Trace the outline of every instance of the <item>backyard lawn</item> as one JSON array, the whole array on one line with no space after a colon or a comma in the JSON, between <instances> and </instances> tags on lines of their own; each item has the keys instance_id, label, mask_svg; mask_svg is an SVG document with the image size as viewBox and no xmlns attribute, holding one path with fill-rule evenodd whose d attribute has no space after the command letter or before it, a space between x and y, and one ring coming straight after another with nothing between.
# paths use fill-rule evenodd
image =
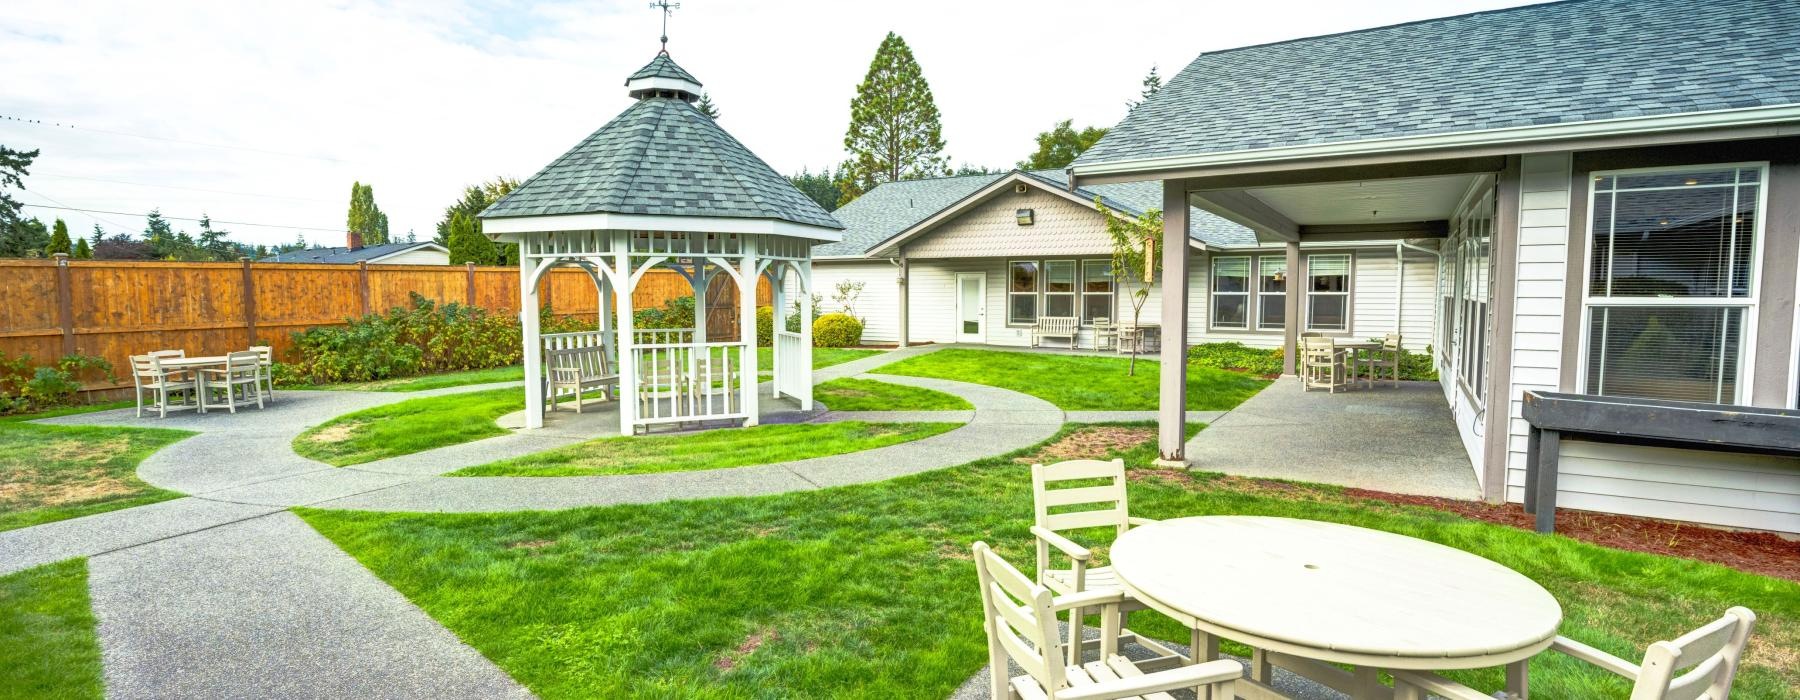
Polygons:
<instances>
[{"instance_id":1,"label":"backyard lawn","mask_svg":"<svg viewBox=\"0 0 1800 700\"><path fill-rule=\"evenodd\" d=\"M177 498L180 494L156 488L139 479L134 469L144 458L164 446L192 435L189 431L166 429L41 425L10 419L0 422L0 530L7 530Z\"/></svg>"},{"instance_id":2,"label":"backyard lawn","mask_svg":"<svg viewBox=\"0 0 1800 700\"><path fill-rule=\"evenodd\" d=\"M812 367L818 369L880 354L883 350L852 348L832 348L814 347L812 354ZM758 366L761 374L769 374L773 364L773 347L758 347Z\"/></svg>"},{"instance_id":3,"label":"backyard lawn","mask_svg":"<svg viewBox=\"0 0 1800 700\"><path fill-rule=\"evenodd\" d=\"M85 560L74 559L0 576L0 698L102 698L101 651L95 633L95 619L90 608Z\"/></svg>"},{"instance_id":4,"label":"backyard lawn","mask_svg":"<svg viewBox=\"0 0 1800 700\"><path fill-rule=\"evenodd\" d=\"M525 456L461 469L450 476L567 476L633 474L714 469L789 461L854 452L925 438L960 427L959 423L872 423L848 421L812 424L774 424L735 429L721 429L680 435L603 438Z\"/></svg>"},{"instance_id":5,"label":"backyard lawn","mask_svg":"<svg viewBox=\"0 0 1800 700\"><path fill-rule=\"evenodd\" d=\"M363 382L353 382L315 386L297 385L291 388L307 390L407 392L469 385L502 382L519 382L523 380L523 368L519 366L508 366L408 377L403 377Z\"/></svg>"},{"instance_id":6,"label":"backyard lawn","mask_svg":"<svg viewBox=\"0 0 1800 700\"><path fill-rule=\"evenodd\" d=\"M995 386L1035 396L1066 410L1156 410L1160 362L1139 360L1135 375L1127 375L1128 359L1109 356L1087 356L950 348L902 360L876 369L875 373L939 378ZM1187 410L1228 410L1266 387L1269 381L1247 374L1189 364L1187 383Z\"/></svg>"},{"instance_id":7,"label":"backyard lawn","mask_svg":"<svg viewBox=\"0 0 1800 700\"><path fill-rule=\"evenodd\" d=\"M984 539L1021 567L1031 564L1029 469L1008 456L886 482L772 496L507 514L412 514L303 510L309 522L541 697L944 697L985 663L986 652L969 545ZM1761 617L1734 698L1791 698L1800 676L1800 584L1693 561L1618 550L1461 518L1441 511L1354 498L1341 489L1146 469L1153 447L1127 448L1133 514L1154 518L1223 513L1295 516L1355 524L1417 536L1474 552L1521 571L1553 592L1567 612L1562 632L1633 660L1650 641L1672 637L1741 604ZM1628 691L1618 678L1552 655L1532 665L1532 687L1541 698L1623 697ZM1185 631L1149 613L1137 613L1132 627L1157 637L1185 639ZM1488 692L1501 687L1499 669L1454 674Z\"/></svg>"},{"instance_id":8,"label":"backyard lawn","mask_svg":"<svg viewBox=\"0 0 1800 700\"><path fill-rule=\"evenodd\" d=\"M843 378L814 385L814 399L833 411L905 411L972 410L973 406L960 397L939 391L867 379Z\"/></svg>"},{"instance_id":9,"label":"backyard lawn","mask_svg":"<svg viewBox=\"0 0 1800 700\"><path fill-rule=\"evenodd\" d=\"M498 417L524 409L524 393L517 387L504 388L412 399L349 413L308 429L295 438L292 444L295 452L305 457L337 466L348 466L499 435L508 432L495 422Z\"/></svg>"}]
</instances>

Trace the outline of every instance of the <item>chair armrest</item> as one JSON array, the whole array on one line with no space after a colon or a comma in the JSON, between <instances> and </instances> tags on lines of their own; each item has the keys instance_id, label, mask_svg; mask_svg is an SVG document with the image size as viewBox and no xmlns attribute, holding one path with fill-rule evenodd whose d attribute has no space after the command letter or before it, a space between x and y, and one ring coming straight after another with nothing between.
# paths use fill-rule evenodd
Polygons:
<instances>
[{"instance_id":1,"label":"chair armrest","mask_svg":"<svg viewBox=\"0 0 1800 700\"><path fill-rule=\"evenodd\" d=\"M1040 540L1056 548L1061 551L1072 559L1083 562L1091 561L1092 553L1088 548L1083 547L1060 535L1041 526L1034 525L1030 529L1031 533Z\"/></svg>"},{"instance_id":2,"label":"chair armrest","mask_svg":"<svg viewBox=\"0 0 1800 700\"><path fill-rule=\"evenodd\" d=\"M1559 635L1553 641L1550 649L1589 663L1611 672L1629 679L1636 679L1641 672L1639 666L1588 645Z\"/></svg>"},{"instance_id":3,"label":"chair armrest","mask_svg":"<svg viewBox=\"0 0 1800 700\"><path fill-rule=\"evenodd\" d=\"M1097 589L1053 598L1051 602L1052 610L1056 612L1061 612L1076 608L1087 608L1120 604L1126 600L1126 594L1120 589Z\"/></svg>"},{"instance_id":4,"label":"chair armrest","mask_svg":"<svg viewBox=\"0 0 1800 700\"><path fill-rule=\"evenodd\" d=\"M1448 680L1434 674L1411 671L1392 671L1397 687L1409 685L1429 693L1433 696L1450 700L1493 700L1494 696L1480 692L1474 689Z\"/></svg>"},{"instance_id":5,"label":"chair armrest","mask_svg":"<svg viewBox=\"0 0 1800 700\"><path fill-rule=\"evenodd\" d=\"M1136 517L1128 517L1128 524L1131 526L1140 526L1161 522L1155 519Z\"/></svg>"},{"instance_id":6,"label":"chair armrest","mask_svg":"<svg viewBox=\"0 0 1800 700\"><path fill-rule=\"evenodd\" d=\"M1064 700L1108 700L1116 698L1131 697L1241 679L1243 675L1243 668L1236 660L1222 659L1189 666L1183 666L1147 674L1083 686L1072 687L1058 692L1057 698Z\"/></svg>"}]
</instances>

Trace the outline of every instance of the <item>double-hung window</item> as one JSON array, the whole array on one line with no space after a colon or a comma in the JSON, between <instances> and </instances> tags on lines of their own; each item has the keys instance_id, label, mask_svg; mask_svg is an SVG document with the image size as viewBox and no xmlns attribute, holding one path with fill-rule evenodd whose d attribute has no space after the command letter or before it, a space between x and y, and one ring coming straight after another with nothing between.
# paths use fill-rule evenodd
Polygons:
<instances>
[{"instance_id":1,"label":"double-hung window","mask_svg":"<svg viewBox=\"0 0 1800 700\"><path fill-rule=\"evenodd\" d=\"M1045 285L1043 315L1049 317L1076 317L1076 289L1077 263L1072 260L1052 260L1044 263Z\"/></svg>"},{"instance_id":2,"label":"double-hung window","mask_svg":"<svg viewBox=\"0 0 1800 700\"><path fill-rule=\"evenodd\" d=\"M1350 254L1314 254L1307 257L1307 310L1306 326L1309 330L1324 331L1349 331L1349 293L1351 258Z\"/></svg>"},{"instance_id":3,"label":"double-hung window","mask_svg":"<svg viewBox=\"0 0 1800 700\"><path fill-rule=\"evenodd\" d=\"M1286 258L1276 256L1264 256L1257 258L1258 271L1257 292L1257 329L1262 330L1282 330L1285 326L1285 301L1287 285Z\"/></svg>"},{"instance_id":4,"label":"double-hung window","mask_svg":"<svg viewBox=\"0 0 1800 700\"><path fill-rule=\"evenodd\" d=\"M1091 325L1097 319L1111 319L1113 315L1113 293L1114 285L1111 260L1084 260L1082 264L1081 322L1085 325Z\"/></svg>"},{"instance_id":5,"label":"double-hung window","mask_svg":"<svg viewBox=\"0 0 1800 700\"><path fill-rule=\"evenodd\" d=\"M1010 325L1029 325L1035 323L1038 317L1040 275L1041 265L1034 261L1011 261L1009 267L1007 318Z\"/></svg>"},{"instance_id":6,"label":"double-hung window","mask_svg":"<svg viewBox=\"0 0 1800 700\"><path fill-rule=\"evenodd\" d=\"M1250 282L1250 257L1214 257L1212 261L1212 303L1211 326L1218 329L1249 329Z\"/></svg>"},{"instance_id":7,"label":"double-hung window","mask_svg":"<svg viewBox=\"0 0 1800 700\"><path fill-rule=\"evenodd\" d=\"M1756 306L1754 269L1762 209L1764 167L1727 165L1595 174L1592 183L1589 271L1587 280L1584 389L1589 394L1718 403L1742 403L1743 349L1750 344L1747 327Z\"/></svg>"}]
</instances>

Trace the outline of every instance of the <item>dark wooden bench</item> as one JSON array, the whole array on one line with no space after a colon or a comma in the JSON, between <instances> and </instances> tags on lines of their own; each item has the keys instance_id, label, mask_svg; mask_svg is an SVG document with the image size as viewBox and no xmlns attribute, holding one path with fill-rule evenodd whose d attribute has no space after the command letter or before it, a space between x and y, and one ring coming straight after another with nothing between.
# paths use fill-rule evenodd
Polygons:
<instances>
[{"instance_id":1,"label":"dark wooden bench","mask_svg":"<svg viewBox=\"0 0 1800 700\"><path fill-rule=\"evenodd\" d=\"M1800 456L1800 410L1529 391L1523 397L1522 416L1529 424L1524 510L1536 516L1536 531L1550 533L1554 530L1560 444L1565 437L1604 442L1759 454Z\"/></svg>"}]
</instances>

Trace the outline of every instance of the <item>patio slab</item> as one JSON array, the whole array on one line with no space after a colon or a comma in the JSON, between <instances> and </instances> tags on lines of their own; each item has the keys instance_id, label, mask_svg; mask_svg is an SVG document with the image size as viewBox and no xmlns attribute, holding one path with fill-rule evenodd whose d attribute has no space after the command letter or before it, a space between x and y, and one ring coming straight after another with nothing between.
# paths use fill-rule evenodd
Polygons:
<instances>
[{"instance_id":1,"label":"patio slab","mask_svg":"<svg viewBox=\"0 0 1800 700\"><path fill-rule=\"evenodd\" d=\"M1322 391L1303 392L1296 378L1284 377L1219 419L1186 444L1189 468L1244 476L1316 482L1406 494L1476 500L1482 496L1439 384L1431 382L1402 382L1396 388L1385 384L1332 394Z\"/></svg>"}]
</instances>

